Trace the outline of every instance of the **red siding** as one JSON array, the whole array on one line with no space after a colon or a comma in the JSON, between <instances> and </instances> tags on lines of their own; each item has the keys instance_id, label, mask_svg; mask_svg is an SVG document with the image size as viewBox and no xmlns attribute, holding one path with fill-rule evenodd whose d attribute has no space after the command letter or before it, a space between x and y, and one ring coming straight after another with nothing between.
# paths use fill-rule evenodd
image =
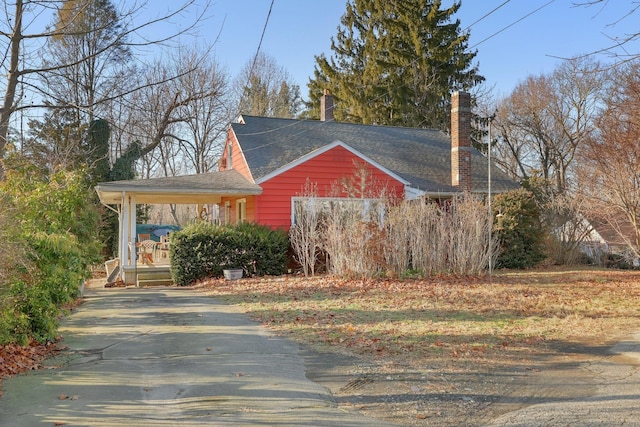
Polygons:
<instances>
[{"instance_id":1,"label":"red siding","mask_svg":"<svg viewBox=\"0 0 640 427\"><path fill-rule=\"evenodd\" d=\"M331 191L342 179L354 176L356 169L354 162L363 163L363 160L341 146L338 146L313 158L308 161L262 183L263 193L255 198L255 221L264 224L274 227L286 229L290 228L291 212L291 197L302 196L304 186L307 180L317 184L318 196L322 197L335 196ZM404 193L404 185L371 164L367 164L368 172L371 176L370 180L378 185L379 189L384 189L396 197L402 197ZM344 197L344 193L338 196Z\"/></svg>"},{"instance_id":2,"label":"red siding","mask_svg":"<svg viewBox=\"0 0 640 427\"><path fill-rule=\"evenodd\" d=\"M242 199L246 200L246 222L252 222L256 221L255 208L256 205L255 200L255 196L247 196L245 197L230 198L228 197L222 197L221 201L218 205L221 211L224 211L225 202L229 201L231 210L230 214L231 216L230 221L232 224L236 222L236 201Z\"/></svg>"},{"instance_id":3,"label":"red siding","mask_svg":"<svg viewBox=\"0 0 640 427\"><path fill-rule=\"evenodd\" d=\"M221 158L222 162L226 165L223 169L221 166L220 170L227 170L234 169L244 176L248 181L253 182L253 178L247 164L234 133L230 129ZM231 162L229 162L228 153L228 148L229 144L232 144L232 157Z\"/></svg>"}]
</instances>

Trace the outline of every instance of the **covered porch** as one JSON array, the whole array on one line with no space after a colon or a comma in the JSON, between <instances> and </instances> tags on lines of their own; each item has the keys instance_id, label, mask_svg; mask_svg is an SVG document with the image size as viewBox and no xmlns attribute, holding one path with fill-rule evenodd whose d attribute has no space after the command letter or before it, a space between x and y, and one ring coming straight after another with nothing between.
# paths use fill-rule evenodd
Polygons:
<instances>
[{"instance_id":1,"label":"covered porch","mask_svg":"<svg viewBox=\"0 0 640 427\"><path fill-rule=\"evenodd\" d=\"M118 245L117 256L112 262L118 266L112 270L118 272L114 274L127 284L138 284L139 274L169 269L169 257L157 257L156 248L152 248L151 262L143 262L136 249L136 210L137 205L172 204L197 204L201 205L220 204L223 198L238 198L258 195L262 193L261 187L248 181L244 176L234 170L228 170L192 175L99 183L95 188L101 203L118 214Z\"/></svg>"}]
</instances>

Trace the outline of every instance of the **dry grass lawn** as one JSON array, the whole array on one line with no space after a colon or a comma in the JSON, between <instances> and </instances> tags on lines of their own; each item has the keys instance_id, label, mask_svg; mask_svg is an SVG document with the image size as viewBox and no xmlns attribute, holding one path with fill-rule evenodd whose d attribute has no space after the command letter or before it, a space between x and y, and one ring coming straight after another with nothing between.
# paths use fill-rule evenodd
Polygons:
<instances>
[{"instance_id":1,"label":"dry grass lawn","mask_svg":"<svg viewBox=\"0 0 640 427\"><path fill-rule=\"evenodd\" d=\"M430 425L451 425L470 420L475 424L526 405L528 394L539 394L531 384L552 384L556 375L574 375L576 365L604 353L609 346L640 330L640 272L586 268L558 269L525 271L500 271L490 277L440 277L425 279L390 279L358 280L324 276L309 278L294 276L243 279L235 281L211 280L199 283L196 287L239 307L257 321L315 351L354 356L362 369L349 371L353 381L346 385L328 385L341 405L354 407L368 415L405 425L420 425L426 419ZM544 392L551 394L574 393L560 388ZM497 403L508 394L510 403L502 406ZM535 378L545 372L551 372L547 378ZM588 386L578 392L589 393Z\"/></svg>"},{"instance_id":2,"label":"dry grass lawn","mask_svg":"<svg viewBox=\"0 0 640 427\"><path fill-rule=\"evenodd\" d=\"M441 357L490 362L497 360L526 357L534 353L552 352L563 344L607 345L640 327L640 272L597 269L556 270L519 272L499 272L491 277L442 277L427 279L381 280L355 280L323 276L310 278L295 276L249 279L235 281L211 280L198 284L213 294L233 304L240 304L244 311L273 330L288 334L292 339L323 349L340 349L367 357L400 358L407 364L422 363L425 357Z\"/></svg>"}]
</instances>

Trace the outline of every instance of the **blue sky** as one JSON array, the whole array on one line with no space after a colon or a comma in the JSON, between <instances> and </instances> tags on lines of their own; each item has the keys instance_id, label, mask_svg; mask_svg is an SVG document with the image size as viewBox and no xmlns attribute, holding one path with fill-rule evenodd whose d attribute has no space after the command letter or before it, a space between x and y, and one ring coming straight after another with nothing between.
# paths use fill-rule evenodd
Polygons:
<instances>
[{"instance_id":1,"label":"blue sky","mask_svg":"<svg viewBox=\"0 0 640 427\"><path fill-rule=\"evenodd\" d=\"M574 3L588 0L465 0L457 15L463 28L470 26L471 39L470 46L476 48L480 71L491 85L495 85L497 95L506 95L527 76L551 72L561 59L599 50L614 44L610 37L619 37L638 31L639 13L623 19L634 6L635 0L610 0L604 6L580 7ZM271 56L290 73L306 99L308 78L312 75L315 63L314 56L323 53L330 54L330 38L335 35L340 18L344 12L346 0L274 0L261 50ZM258 46L272 0L214 0L208 20L198 29L202 37L210 41L219 35L215 48L216 58L234 75L252 58ZM638 52L639 43L626 46L633 53ZM476 21L501 5L499 9L480 21ZM443 7L450 6L454 0L443 0ZM605 56L599 56L603 60L610 60Z\"/></svg>"}]
</instances>

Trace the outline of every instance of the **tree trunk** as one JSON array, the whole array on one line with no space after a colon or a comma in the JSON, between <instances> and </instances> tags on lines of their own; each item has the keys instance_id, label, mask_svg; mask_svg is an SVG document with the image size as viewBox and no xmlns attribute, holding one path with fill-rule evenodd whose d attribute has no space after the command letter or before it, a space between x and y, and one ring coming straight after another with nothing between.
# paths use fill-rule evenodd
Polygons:
<instances>
[{"instance_id":1,"label":"tree trunk","mask_svg":"<svg viewBox=\"0 0 640 427\"><path fill-rule=\"evenodd\" d=\"M23 38L22 31L23 0L16 0L15 7L15 18L14 29L10 39L10 59L9 70L6 89L2 107L0 110L0 181L4 176L4 168L1 161L5 154L11 116L15 110L15 96L20 74L18 70L21 44Z\"/></svg>"}]
</instances>

